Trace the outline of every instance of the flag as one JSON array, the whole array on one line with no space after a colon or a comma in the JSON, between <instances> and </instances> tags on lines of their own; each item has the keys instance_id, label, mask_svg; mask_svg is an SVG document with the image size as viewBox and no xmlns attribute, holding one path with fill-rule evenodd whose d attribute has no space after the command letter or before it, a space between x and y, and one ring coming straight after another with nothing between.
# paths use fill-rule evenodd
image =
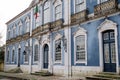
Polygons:
<instances>
[{"instance_id":1,"label":"flag","mask_svg":"<svg viewBox=\"0 0 120 80\"><path fill-rule=\"evenodd\" d=\"M34 12L35 18L36 20L39 14L38 13L38 5L36 5L35 10L35 14Z\"/></svg>"}]
</instances>

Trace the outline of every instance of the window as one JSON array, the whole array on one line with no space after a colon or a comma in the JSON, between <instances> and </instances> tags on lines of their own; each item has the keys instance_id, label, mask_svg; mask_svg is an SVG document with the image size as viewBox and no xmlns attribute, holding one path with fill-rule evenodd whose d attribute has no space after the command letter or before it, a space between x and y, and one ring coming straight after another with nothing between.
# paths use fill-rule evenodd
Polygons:
<instances>
[{"instance_id":1,"label":"window","mask_svg":"<svg viewBox=\"0 0 120 80\"><path fill-rule=\"evenodd\" d=\"M75 0L75 13L79 12L85 9L85 4L84 0Z\"/></svg>"},{"instance_id":2,"label":"window","mask_svg":"<svg viewBox=\"0 0 120 80\"><path fill-rule=\"evenodd\" d=\"M19 26L19 30L17 31L19 31L19 35L22 35L22 22L20 21L18 25Z\"/></svg>"},{"instance_id":3,"label":"window","mask_svg":"<svg viewBox=\"0 0 120 80\"><path fill-rule=\"evenodd\" d=\"M10 39L10 30L8 30L8 39Z\"/></svg>"},{"instance_id":4,"label":"window","mask_svg":"<svg viewBox=\"0 0 120 80\"><path fill-rule=\"evenodd\" d=\"M7 54L7 58L6 61L9 62L9 56L10 54L8 50Z\"/></svg>"},{"instance_id":5,"label":"window","mask_svg":"<svg viewBox=\"0 0 120 80\"><path fill-rule=\"evenodd\" d=\"M24 61L25 63L28 62L28 56L29 58L27 51L25 55L24 53Z\"/></svg>"},{"instance_id":6,"label":"window","mask_svg":"<svg viewBox=\"0 0 120 80\"><path fill-rule=\"evenodd\" d=\"M59 39L55 41L55 61L61 61L61 39Z\"/></svg>"},{"instance_id":7,"label":"window","mask_svg":"<svg viewBox=\"0 0 120 80\"><path fill-rule=\"evenodd\" d=\"M38 61L38 45L35 45L34 48L34 62Z\"/></svg>"},{"instance_id":8,"label":"window","mask_svg":"<svg viewBox=\"0 0 120 80\"><path fill-rule=\"evenodd\" d=\"M14 26L13 29L13 37L16 37L16 26Z\"/></svg>"},{"instance_id":9,"label":"window","mask_svg":"<svg viewBox=\"0 0 120 80\"><path fill-rule=\"evenodd\" d=\"M75 46L74 53L74 62L75 64L80 63L84 63L86 66L87 62L87 37L86 30L83 28L79 28L79 30L74 33L74 48Z\"/></svg>"},{"instance_id":10,"label":"window","mask_svg":"<svg viewBox=\"0 0 120 80\"><path fill-rule=\"evenodd\" d=\"M12 62L14 62L15 58L15 51L13 49L12 54Z\"/></svg>"},{"instance_id":11,"label":"window","mask_svg":"<svg viewBox=\"0 0 120 80\"><path fill-rule=\"evenodd\" d=\"M40 24L40 6L36 5L34 9L34 14L35 24L35 28L39 26Z\"/></svg>"},{"instance_id":12,"label":"window","mask_svg":"<svg viewBox=\"0 0 120 80\"><path fill-rule=\"evenodd\" d=\"M44 24L49 22L50 18L50 17L49 13L50 15L49 10L49 2L47 2L49 1L45 2L44 7Z\"/></svg>"},{"instance_id":13,"label":"window","mask_svg":"<svg viewBox=\"0 0 120 80\"><path fill-rule=\"evenodd\" d=\"M85 36L83 35L79 35L81 36L77 36L76 39L76 61L85 61Z\"/></svg>"},{"instance_id":14,"label":"window","mask_svg":"<svg viewBox=\"0 0 120 80\"><path fill-rule=\"evenodd\" d=\"M62 18L62 14L61 9L62 11L61 7L61 3L59 6L58 4L55 8L55 20L57 20L61 18Z\"/></svg>"},{"instance_id":15,"label":"window","mask_svg":"<svg viewBox=\"0 0 120 80\"><path fill-rule=\"evenodd\" d=\"M30 21L26 22L26 32L29 32L30 26L30 22L28 22Z\"/></svg>"}]
</instances>

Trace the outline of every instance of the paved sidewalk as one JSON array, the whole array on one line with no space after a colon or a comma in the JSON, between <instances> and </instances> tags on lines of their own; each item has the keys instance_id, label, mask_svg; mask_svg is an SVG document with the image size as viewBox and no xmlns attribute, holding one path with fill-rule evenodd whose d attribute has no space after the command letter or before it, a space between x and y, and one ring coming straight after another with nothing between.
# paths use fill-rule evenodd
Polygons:
<instances>
[{"instance_id":1,"label":"paved sidewalk","mask_svg":"<svg viewBox=\"0 0 120 80\"><path fill-rule=\"evenodd\" d=\"M69 77L55 76L44 76L46 77L41 76L37 76L23 73L8 73L0 72L0 76L10 77L23 79L26 80L85 80L85 78L83 77Z\"/></svg>"}]
</instances>

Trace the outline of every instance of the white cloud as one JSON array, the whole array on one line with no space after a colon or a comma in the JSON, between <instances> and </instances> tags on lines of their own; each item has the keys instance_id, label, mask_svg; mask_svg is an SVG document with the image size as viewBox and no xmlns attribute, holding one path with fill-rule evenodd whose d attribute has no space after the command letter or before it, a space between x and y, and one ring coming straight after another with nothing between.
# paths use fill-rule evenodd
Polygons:
<instances>
[{"instance_id":1,"label":"white cloud","mask_svg":"<svg viewBox=\"0 0 120 80\"><path fill-rule=\"evenodd\" d=\"M2 33L3 39L2 37L2 42L5 43L6 37L6 27L5 23L11 19L24 10L28 7L32 0L1 0L0 3L0 33Z\"/></svg>"}]
</instances>

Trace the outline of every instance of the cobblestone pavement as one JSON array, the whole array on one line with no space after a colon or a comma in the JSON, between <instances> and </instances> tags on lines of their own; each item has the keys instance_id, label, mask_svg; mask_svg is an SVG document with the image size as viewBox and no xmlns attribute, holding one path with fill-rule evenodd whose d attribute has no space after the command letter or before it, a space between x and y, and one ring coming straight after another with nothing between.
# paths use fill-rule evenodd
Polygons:
<instances>
[{"instance_id":1,"label":"cobblestone pavement","mask_svg":"<svg viewBox=\"0 0 120 80\"><path fill-rule=\"evenodd\" d=\"M23 73L8 73L0 72L0 76L11 77L16 78L20 78L20 80L85 80L85 78L83 77L69 77L55 76L47 76L45 77L32 75ZM9 79L0 79L1 80L11 80ZM14 79L17 80L19 79ZM13 78L12 80L14 80Z\"/></svg>"}]
</instances>

